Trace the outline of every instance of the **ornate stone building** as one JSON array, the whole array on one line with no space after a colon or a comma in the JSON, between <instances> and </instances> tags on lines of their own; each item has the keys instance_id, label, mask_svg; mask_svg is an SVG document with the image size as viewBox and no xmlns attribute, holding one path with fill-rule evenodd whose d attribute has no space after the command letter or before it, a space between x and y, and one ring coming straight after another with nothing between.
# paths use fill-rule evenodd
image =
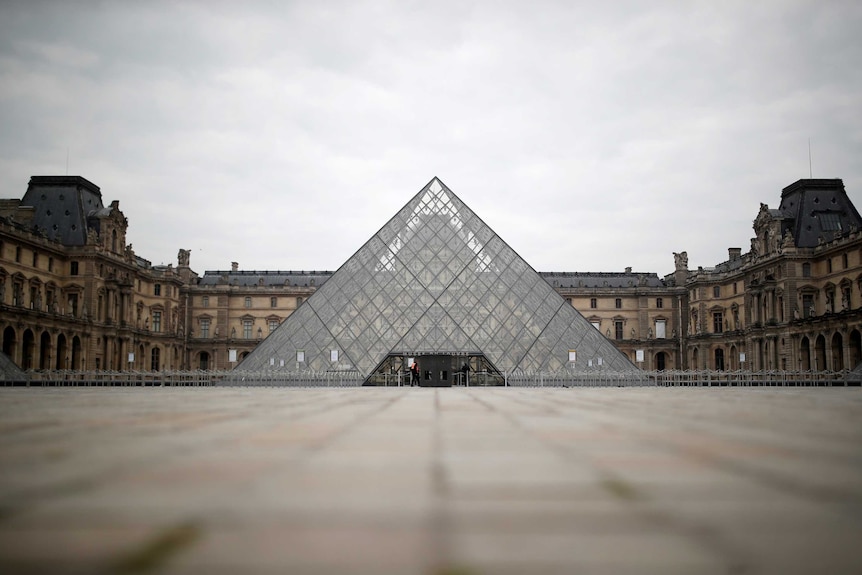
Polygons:
<instances>
[{"instance_id":1,"label":"ornate stone building","mask_svg":"<svg viewBox=\"0 0 862 575\"><path fill-rule=\"evenodd\" d=\"M692 368L778 370L837 370L854 368L862 358L862 219L847 195L842 180L811 179L798 181L783 190L778 210L762 204L754 222L754 236L749 253L742 254L740 248L730 248L728 260L712 268L679 272L687 294L687 331L685 335L686 365Z\"/></svg>"},{"instance_id":2,"label":"ornate stone building","mask_svg":"<svg viewBox=\"0 0 862 575\"><path fill-rule=\"evenodd\" d=\"M128 222L116 201L105 206L99 187L79 176L32 177L22 200L1 200L0 205L0 331L3 352L24 369L98 369L105 370L181 368L184 364L182 292L197 279L188 267L156 266L137 256L125 240Z\"/></svg>"},{"instance_id":3,"label":"ornate stone building","mask_svg":"<svg viewBox=\"0 0 862 575\"><path fill-rule=\"evenodd\" d=\"M0 339L3 352L24 369L168 370L173 369L228 369L234 366L333 274L325 271L243 271L234 263L230 271L207 271L201 276L192 271L189 251L179 250L177 265L154 266L125 243L128 221L116 201L105 206L99 187L79 176L33 176L22 199L0 200ZM862 220L839 180L801 180L783 189L777 210L762 204L755 221L750 251L730 247L727 260L711 268L689 269L686 252L675 254L674 272L664 277L644 272L549 272L540 274L582 315L642 369L849 369L862 361Z\"/></svg>"},{"instance_id":4,"label":"ornate stone building","mask_svg":"<svg viewBox=\"0 0 862 575\"><path fill-rule=\"evenodd\" d=\"M233 263L231 271L208 271L194 283L187 287L185 294L190 329L185 343L191 369L227 369L235 366L324 282L333 272L277 271L240 271L237 263ZM230 356L233 349L235 357Z\"/></svg>"}]
</instances>

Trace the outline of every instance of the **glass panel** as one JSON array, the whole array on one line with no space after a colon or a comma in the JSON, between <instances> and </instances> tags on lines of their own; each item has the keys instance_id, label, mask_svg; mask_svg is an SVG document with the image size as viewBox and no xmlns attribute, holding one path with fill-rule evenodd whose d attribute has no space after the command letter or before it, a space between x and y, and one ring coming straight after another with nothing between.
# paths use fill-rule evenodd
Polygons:
<instances>
[{"instance_id":1,"label":"glass panel","mask_svg":"<svg viewBox=\"0 0 862 575\"><path fill-rule=\"evenodd\" d=\"M479 352L500 369L518 368L537 370L563 369L569 348L578 350L579 357L602 356L605 365L633 369L630 363L570 305L444 185L435 179L417 194L310 297L308 303L286 319L242 364L243 370L267 365L271 356L290 358L297 349L305 350L307 369L331 369L331 349L341 350L338 363L371 370L391 351L460 351ZM286 362L285 369L294 367L295 361Z\"/></svg>"}]
</instances>

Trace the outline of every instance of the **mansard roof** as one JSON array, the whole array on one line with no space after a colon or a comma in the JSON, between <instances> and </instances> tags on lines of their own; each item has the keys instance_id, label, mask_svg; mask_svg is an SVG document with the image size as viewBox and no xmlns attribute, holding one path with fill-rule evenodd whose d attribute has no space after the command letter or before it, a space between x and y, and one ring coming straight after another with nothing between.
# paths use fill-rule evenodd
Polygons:
<instances>
[{"instance_id":1,"label":"mansard roof","mask_svg":"<svg viewBox=\"0 0 862 575\"><path fill-rule=\"evenodd\" d=\"M245 287L259 286L270 287L282 287L286 286L305 287L320 287L333 275L333 271L247 271L241 270L233 271L214 271L206 271L197 284L206 286L225 285L231 285Z\"/></svg>"},{"instance_id":2,"label":"mansard roof","mask_svg":"<svg viewBox=\"0 0 862 575\"><path fill-rule=\"evenodd\" d=\"M49 239L56 240L67 246L85 246L87 234L87 218L94 212L104 209L100 188L91 182L80 176L31 176L27 191L21 201L21 206L33 207L34 211L31 226L43 230Z\"/></svg>"},{"instance_id":3,"label":"mansard roof","mask_svg":"<svg viewBox=\"0 0 862 575\"><path fill-rule=\"evenodd\" d=\"M621 288L644 287L666 287L665 282L655 273L633 272L628 271L624 272L538 272L553 288Z\"/></svg>"},{"instance_id":4,"label":"mansard roof","mask_svg":"<svg viewBox=\"0 0 862 575\"><path fill-rule=\"evenodd\" d=\"M782 189L781 202L776 214L769 210L773 217L783 219L781 233L791 232L796 247L810 248L848 234L853 230L862 229L862 219L847 194L842 179L802 179Z\"/></svg>"}]
</instances>

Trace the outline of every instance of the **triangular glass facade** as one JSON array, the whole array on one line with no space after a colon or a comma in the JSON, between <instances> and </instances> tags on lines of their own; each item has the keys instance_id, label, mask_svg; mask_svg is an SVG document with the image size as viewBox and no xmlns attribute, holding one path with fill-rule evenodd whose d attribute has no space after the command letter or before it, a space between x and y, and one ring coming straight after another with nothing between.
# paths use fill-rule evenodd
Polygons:
<instances>
[{"instance_id":1,"label":"triangular glass facade","mask_svg":"<svg viewBox=\"0 0 862 575\"><path fill-rule=\"evenodd\" d=\"M239 370L356 370L369 377L388 356L457 355L481 355L499 372L536 371L551 373L588 370L590 366L619 371L635 371L634 365L606 339L446 186L435 177L241 363Z\"/></svg>"}]
</instances>

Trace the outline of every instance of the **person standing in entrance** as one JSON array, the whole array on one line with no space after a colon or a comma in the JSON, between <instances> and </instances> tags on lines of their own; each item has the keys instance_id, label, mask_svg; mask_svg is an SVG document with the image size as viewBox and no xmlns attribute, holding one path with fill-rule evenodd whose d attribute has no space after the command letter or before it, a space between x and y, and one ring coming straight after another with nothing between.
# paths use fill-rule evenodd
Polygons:
<instances>
[{"instance_id":1,"label":"person standing in entrance","mask_svg":"<svg viewBox=\"0 0 862 575\"><path fill-rule=\"evenodd\" d=\"M419 368L417 362L414 360L410 367L411 377L411 386L418 386L420 381L419 376Z\"/></svg>"}]
</instances>

